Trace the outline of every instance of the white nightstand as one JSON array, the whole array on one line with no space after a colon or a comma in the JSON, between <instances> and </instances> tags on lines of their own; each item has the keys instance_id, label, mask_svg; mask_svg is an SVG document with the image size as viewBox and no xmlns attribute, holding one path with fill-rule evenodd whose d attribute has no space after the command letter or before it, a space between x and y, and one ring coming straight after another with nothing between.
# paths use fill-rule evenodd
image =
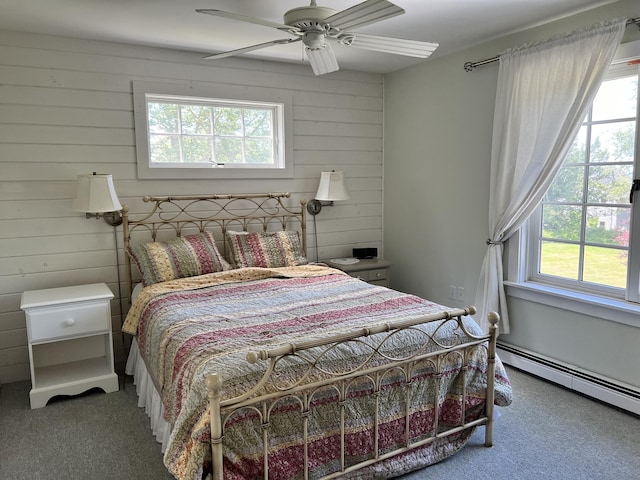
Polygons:
<instances>
[{"instance_id":1,"label":"white nightstand","mask_svg":"<svg viewBox=\"0 0 640 480\"><path fill-rule=\"evenodd\" d=\"M343 271L354 277L358 278L372 284L390 287L390 269L392 262L375 257L374 259L362 259L355 263L346 265L333 262L329 260L325 261L326 264L332 267Z\"/></svg>"},{"instance_id":2,"label":"white nightstand","mask_svg":"<svg viewBox=\"0 0 640 480\"><path fill-rule=\"evenodd\" d=\"M107 393L119 390L118 377L114 370L110 302L114 295L104 283L23 292L21 302L21 309L25 310L31 371L32 388L30 392L31 408L42 408L54 395L75 395L95 387L101 388Z\"/></svg>"}]
</instances>

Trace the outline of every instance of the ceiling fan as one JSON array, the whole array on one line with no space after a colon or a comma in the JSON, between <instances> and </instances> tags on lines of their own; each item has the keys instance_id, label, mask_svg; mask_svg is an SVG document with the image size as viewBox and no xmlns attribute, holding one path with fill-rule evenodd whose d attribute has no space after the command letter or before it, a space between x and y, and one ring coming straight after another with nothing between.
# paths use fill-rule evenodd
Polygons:
<instances>
[{"instance_id":1,"label":"ceiling fan","mask_svg":"<svg viewBox=\"0 0 640 480\"><path fill-rule=\"evenodd\" d=\"M438 43L432 43L357 33L350 30L400 15L405 13L404 9L386 0L368 0L340 12L328 7L318 6L315 0L311 0L310 6L295 8L285 12L283 24L255 18L231 12L214 9L197 9L195 12L217 16L274 28L292 36L204 57L206 59L220 59L276 45L282 45L302 41L311 66L316 76L339 70L337 60L330 43L326 40L337 42L342 45L382 52L421 58L427 58L438 47Z\"/></svg>"}]
</instances>

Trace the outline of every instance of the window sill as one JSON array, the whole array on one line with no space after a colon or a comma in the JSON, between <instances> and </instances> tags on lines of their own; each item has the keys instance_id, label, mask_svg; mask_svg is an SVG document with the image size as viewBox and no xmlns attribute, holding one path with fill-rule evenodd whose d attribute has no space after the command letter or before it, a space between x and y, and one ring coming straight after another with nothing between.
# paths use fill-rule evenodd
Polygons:
<instances>
[{"instance_id":1,"label":"window sill","mask_svg":"<svg viewBox=\"0 0 640 480\"><path fill-rule=\"evenodd\" d=\"M507 294L512 297L530 301L583 314L623 324L640 328L640 304L598 296L596 295L572 291L531 282L522 283L507 281L503 282L507 288Z\"/></svg>"}]
</instances>

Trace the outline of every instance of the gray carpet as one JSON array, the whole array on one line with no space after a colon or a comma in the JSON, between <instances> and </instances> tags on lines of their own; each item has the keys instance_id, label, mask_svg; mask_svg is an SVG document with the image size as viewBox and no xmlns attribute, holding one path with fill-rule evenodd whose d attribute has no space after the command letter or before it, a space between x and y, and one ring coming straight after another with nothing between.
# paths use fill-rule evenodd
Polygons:
<instances>
[{"instance_id":1,"label":"gray carpet","mask_svg":"<svg viewBox=\"0 0 640 480\"><path fill-rule=\"evenodd\" d=\"M449 479L494 480L640 479L639 418L598 403L510 368L508 372L514 386L515 398L512 406L501 409L494 431L494 448L484 448L484 428L479 428L465 448L449 459L420 471L404 476L403 480ZM129 377L120 391L109 394L93 391L76 397L54 399L44 408L30 411L28 395L30 381L5 384L0 387L0 479L14 480L29 479L110 479L163 480L172 478L164 468L159 446L151 436L148 420L143 410L136 407L135 390Z\"/></svg>"}]
</instances>

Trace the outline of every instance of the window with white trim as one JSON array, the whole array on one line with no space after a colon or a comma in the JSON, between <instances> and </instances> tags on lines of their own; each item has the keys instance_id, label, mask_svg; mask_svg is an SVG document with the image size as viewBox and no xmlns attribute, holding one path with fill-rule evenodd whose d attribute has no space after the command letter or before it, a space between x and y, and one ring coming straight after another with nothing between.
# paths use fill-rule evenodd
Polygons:
<instances>
[{"instance_id":1,"label":"window with white trim","mask_svg":"<svg viewBox=\"0 0 640 480\"><path fill-rule=\"evenodd\" d=\"M611 67L560 170L538 209L528 222L528 235L527 276L529 280L561 288L639 302L638 285L638 267L640 263L640 219L629 201L630 191L635 172L640 172L638 155L638 97L639 74L637 65L617 65ZM640 190L635 201L640 201Z\"/></svg>"},{"instance_id":2,"label":"window with white trim","mask_svg":"<svg viewBox=\"0 0 640 480\"><path fill-rule=\"evenodd\" d=\"M290 150L290 134L287 129L290 99L272 99L272 94L265 91L264 97L258 93L249 98L242 90L229 87L210 89L164 84L150 84L142 82L134 82L134 105L138 170L139 178L288 178L293 177Z\"/></svg>"}]
</instances>

